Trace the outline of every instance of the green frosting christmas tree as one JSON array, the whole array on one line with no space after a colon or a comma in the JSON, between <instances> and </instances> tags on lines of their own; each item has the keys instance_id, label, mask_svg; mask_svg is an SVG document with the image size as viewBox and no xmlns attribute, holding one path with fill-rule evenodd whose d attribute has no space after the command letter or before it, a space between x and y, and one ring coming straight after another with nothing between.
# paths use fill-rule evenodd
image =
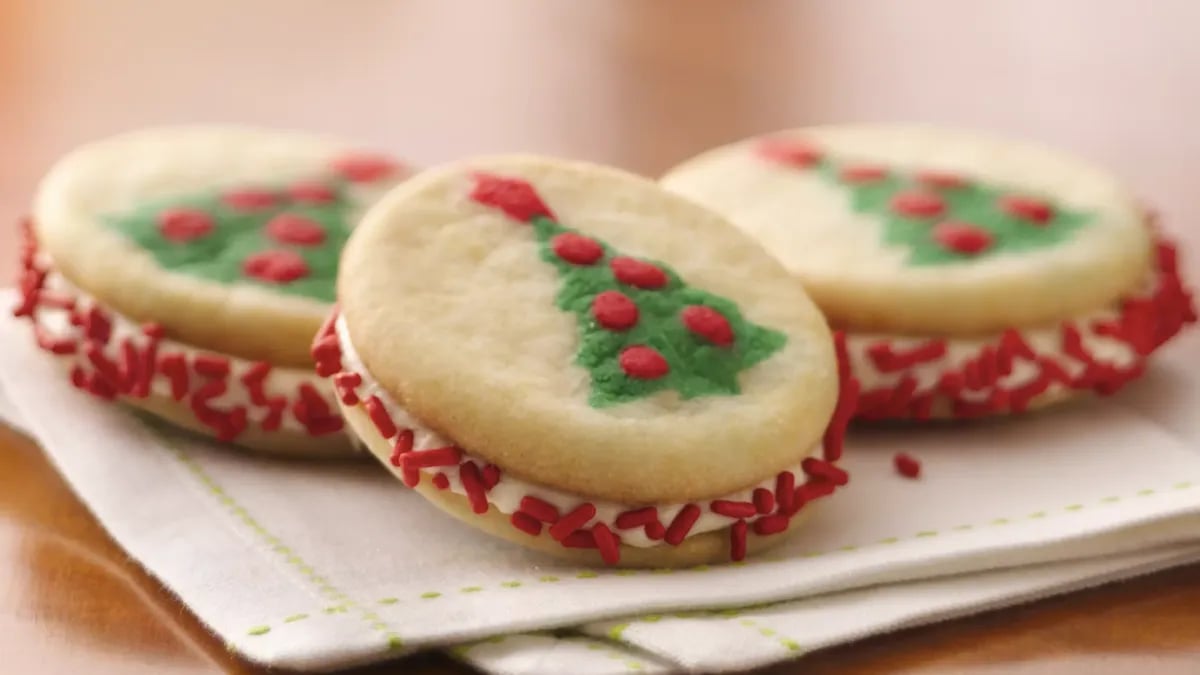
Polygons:
<instances>
[{"instance_id":1,"label":"green frosting christmas tree","mask_svg":"<svg viewBox=\"0 0 1200 675\"><path fill-rule=\"evenodd\" d=\"M813 146L797 140L769 139L758 145L759 154L766 159L798 169L815 172L823 178L848 190L851 208L857 212L875 216L883 220L884 243L906 247L910 253L907 262L916 266L960 263L1000 254L1035 250L1062 243L1093 219L1091 214L1066 209L1043 197L1015 193L1010 190L947 173L903 171L874 164L835 161Z\"/></svg>"},{"instance_id":2,"label":"green frosting christmas tree","mask_svg":"<svg viewBox=\"0 0 1200 675\"><path fill-rule=\"evenodd\" d=\"M339 255L353 225L352 219L360 207L351 197L352 184L384 180L399 168L389 160L373 156L352 156L335 159L328 175L287 185L257 185L221 190L204 190L175 198L142 204L127 212L105 216L103 222L147 250L164 269L223 284L240 282L266 286L281 292L331 302L335 299L335 284Z\"/></svg>"},{"instance_id":3,"label":"green frosting christmas tree","mask_svg":"<svg viewBox=\"0 0 1200 675\"><path fill-rule=\"evenodd\" d=\"M623 255L607 244L559 223L527 181L479 174L471 198L532 226L542 259L557 269L562 285L557 297L558 307L575 315L581 339L576 361L591 373L591 406L604 407L634 400L665 390L674 390L684 399L710 395L734 395L740 392L738 373L768 358L786 344L785 334L750 323L732 301L686 284L676 273L663 263Z\"/></svg>"}]
</instances>

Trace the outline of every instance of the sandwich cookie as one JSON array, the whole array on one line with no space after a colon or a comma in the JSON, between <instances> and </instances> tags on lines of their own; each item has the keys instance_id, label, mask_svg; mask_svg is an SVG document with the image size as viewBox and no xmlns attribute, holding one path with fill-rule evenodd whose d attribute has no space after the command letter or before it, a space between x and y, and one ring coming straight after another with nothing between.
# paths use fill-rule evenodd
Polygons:
<instances>
[{"instance_id":1,"label":"sandwich cookie","mask_svg":"<svg viewBox=\"0 0 1200 675\"><path fill-rule=\"evenodd\" d=\"M75 386L102 399L123 401L179 425L257 450L288 455L341 455L353 452L329 384L312 373L309 344L332 306L339 252L355 222L370 204L407 174L397 163L338 141L290 133L226 127L185 127L140 131L100 141L76 150L55 165L39 186L22 253L21 299L14 313L29 320L38 344L61 361Z\"/></svg>"},{"instance_id":2,"label":"sandwich cookie","mask_svg":"<svg viewBox=\"0 0 1200 675\"><path fill-rule=\"evenodd\" d=\"M930 128L848 126L801 129L752 139L705 152L665 174L661 185L723 214L760 241L800 279L835 329L845 332L851 370L862 386L856 414L864 418L972 417L1025 411L1084 392L1110 394L1143 373L1149 355L1196 318L1190 296L1179 279L1174 247L1157 232L1139 203L1115 177L1080 160L1034 145Z\"/></svg>"},{"instance_id":3,"label":"sandwich cookie","mask_svg":"<svg viewBox=\"0 0 1200 675\"><path fill-rule=\"evenodd\" d=\"M396 189L369 212L346 246L338 282L339 307L313 344L319 372L333 379L349 426L395 475L438 506L483 531L578 562L631 566L680 566L736 559L777 542L817 502L849 480L837 463L852 393L840 399L836 348L823 318L784 268L723 218L628 173L583 163L516 156L469 160L422 173Z\"/></svg>"}]
</instances>

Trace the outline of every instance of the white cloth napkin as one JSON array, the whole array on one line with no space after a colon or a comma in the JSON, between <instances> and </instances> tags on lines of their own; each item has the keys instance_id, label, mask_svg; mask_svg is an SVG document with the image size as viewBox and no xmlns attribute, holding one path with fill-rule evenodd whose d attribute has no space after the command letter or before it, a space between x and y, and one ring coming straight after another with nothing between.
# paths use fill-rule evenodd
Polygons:
<instances>
[{"instance_id":1,"label":"white cloth napkin","mask_svg":"<svg viewBox=\"0 0 1200 675\"><path fill-rule=\"evenodd\" d=\"M461 646L455 652L482 668L504 673L665 671L749 667L910 623L926 621L1191 559L1200 545L1200 422L1189 416L1200 407L1200 374L1185 355L1196 353L1195 338L1174 346L1169 363L1119 398L1086 402L1024 420L925 430L894 430L855 434L848 452L851 488L828 502L801 533L776 552L740 565L670 572L591 570L570 567L462 527L373 465L284 462L255 458L147 423L120 408L95 402L72 389L59 370L33 347L23 325L7 317L0 321L0 383L17 415L112 536L234 649L256 662L299 669L325 670L389 658L413 649L466 644L487 636L583 625L579 634L528 634ZM922 479L904 480L891 469L892 454L902 449L922 459ZM757 609L654 618L655 613L742 607L776 602ZM993 572L1022 565L1038 568Z\"/></svg>"}]
</instances>

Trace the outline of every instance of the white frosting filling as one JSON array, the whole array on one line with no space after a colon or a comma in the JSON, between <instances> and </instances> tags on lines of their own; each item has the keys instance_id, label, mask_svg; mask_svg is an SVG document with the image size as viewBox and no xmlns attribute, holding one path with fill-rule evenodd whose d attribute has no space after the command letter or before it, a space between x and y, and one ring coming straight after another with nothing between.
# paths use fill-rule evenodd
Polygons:
<instances>
[{"instance_id":1,"label":"white frosting filling","mask_svg":"<svg viewBox=\"0 0 1200 675\"><path fill-rule=\"evenodd\" d=\"M223 411L245 405L249 425L256 428L270 412L269 408L256 405L251 401L249 391L240 384L240 378L254 366L255 362L225 354L199 349L164 337L158 341L158 354L181 353L190 364L194 356L202 354L216 355L228 360L230 366L229 385L224 393L209 400L209 406ZM84 312L95 305L103 310L111 325L111 337L101 350L111 361L121 362L120 343L126 337L140 344L147 339L139 324L104 306L69 282L49 265L49 261L42 255L38 262L43 269L48 269L43 288L75 299L77 311ZM304 383L312 385L328 402L333 412L337 411L329 384L309 369L273 367L263 382L264 393L269 397L284 396L290 402L295 399L297 389ZM69 311L40 303L32 319L50 337L74 340L82 337L82 328L71 324ZM171 398L171 384L169 379L157 373L150 381L150 395L158 397ZM306 427L294 417L289 409L285 409L279 430L306 433ZM70 359L90 368L85 356L78 349L75 354L63 355L58 358Z\"/></svg>"},{"instance_id":2,"label":"white frosting filling","mask_svg":"<svg viewBox=\"0 0 1200 675\"><path fill-rule=\"evenodd\" d=\"M893 337L885 335L847 332L846 337L847 350L854 376L859 380L863 392L897 386L904 377L909 376L916 380L915 394L926 394L936 390L942 373L963 368L967 362L978 356L983 346L998 343L999 335L976 338L945 338L946 352L942 357L891 372L879 369L869 354L870 346L880 343L889 343L896 351L906 351L928 342L930 337ZM1132 346L1115 337L1097 333L1093 327L1095 322L1119 319L1119 312L1115 309L1104 309L1077 317L1071 322L1078 330L1082 346L1098 362L1122 369L1131 368L1140 358ZM1054 359L1071 378L1077 378L1088 366L1063 350L1061 326L1055 326L1020 331L1020 335L1034 353ZM958 396L970 400L986 400L992 391L997 388L1010 389L1022 386L1038 378L1041 367L1035 362L1015 357L1010 374L998 377L992 385L976 390L963 389ZM1045 393L1067 388L1067 384L1056 380L1050 384Z\"/></svg>"},{"instance_id":3,"label":"white frosting filling","mask_svg":"<svg viewBox=\"0 0 1200 675\"><path fill-rule=\"evenodd\" d=\"M499 481L487 493L488 504L505 514L511 514L519 510L521 500L526 496L533 496L552 504L564 515L584 503L590 503L596 507L596 515L582 527L587 528L596 523L604 523L621 536L621 544L638 547L654 547L664 542L648 538L643 528L619 529L614 525L618 515L641 506L587 498L522 480L502 471ZM365 400L373 396L379 399L397 427L410 429L413 434L413 450L426 450L454 445L452 441L436 434L400 406L369 374L353 346L343 317L339 316L335 325L344 370L359 374L363 381L356 390L360 399ZM705 502L694 502L701 508L701 514L688 533L688 537L729 527L740 520L712 512ZM460 465L420 469L429 478L441 472L449 481L448 491L466 497L467 492L460 478ZM755 485L718 499L752 502L753 492L760 487L774 492L776 478L775 474ZM659 520L667 526L688 503L656 504ZM798 464L787 470L795 475L797 487L805 482L806 475ZM482 467L489 463L485 460L463 451L463 459ZM767 514L761 514L743 519L751 523ZM817 446L811 456L823 455L823 448Z\"/></svg>"}]
</instances>

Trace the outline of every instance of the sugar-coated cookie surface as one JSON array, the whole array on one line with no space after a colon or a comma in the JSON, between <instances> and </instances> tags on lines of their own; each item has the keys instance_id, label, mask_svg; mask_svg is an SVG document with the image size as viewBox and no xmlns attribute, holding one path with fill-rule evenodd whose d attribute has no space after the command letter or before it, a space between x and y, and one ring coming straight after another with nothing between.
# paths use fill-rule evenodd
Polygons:
<instances>
[{"instance_id":1,"label":"sugar-coated cookie surface","mask_svg":"<svg viewBox=\"0 0 1200 675\"><path fill-rule=\"evenodd\" d=\"M41 248L64 277L106 306L135 321L155 321L180 342L246 358L299 367L309 366L308 343L332 303L339 250L363 210L407 172L385 157L359 151L347 142L295 133L232 127L177 127L134 132L86 145L57 162L39 186L32 215Z\"/></svg>"},{"instance_id":2,"label":"sugar-coated cookie surface","mask_svg":"<svg viewBox=\"0 0 1200 675\"><path fill-rule=\"evenodd\" d=\"M769 134L705 152L668 172L660 182L667 188L718 211L755 236L803 281L835 327L893 333L978 335L1013 327L1043 324L1101 309L1141 287L1151 271L1153 243L1138 202L1114 176L1077 159L1039 146L955 131L895 126L829 126Z\"/></svg>"},{"instance_id":3,"label":"sugar-coated cookie surface","mask_svg":"<svg viewBox=\"0 0 1200 675\"><path fill-rule=\"evenodd\" d=\"M631 174L587 164L532 157L499 157L472 160L427 171L395 189L368 213L344 250L337 292L345 328L370 376L421 423L513 476L578 495L635 504L682 502L730 493L768 479L818 449L838 396L838 377L830 334L821 315L782 265L720 217Z\"/></svg>"}]
</instances>

